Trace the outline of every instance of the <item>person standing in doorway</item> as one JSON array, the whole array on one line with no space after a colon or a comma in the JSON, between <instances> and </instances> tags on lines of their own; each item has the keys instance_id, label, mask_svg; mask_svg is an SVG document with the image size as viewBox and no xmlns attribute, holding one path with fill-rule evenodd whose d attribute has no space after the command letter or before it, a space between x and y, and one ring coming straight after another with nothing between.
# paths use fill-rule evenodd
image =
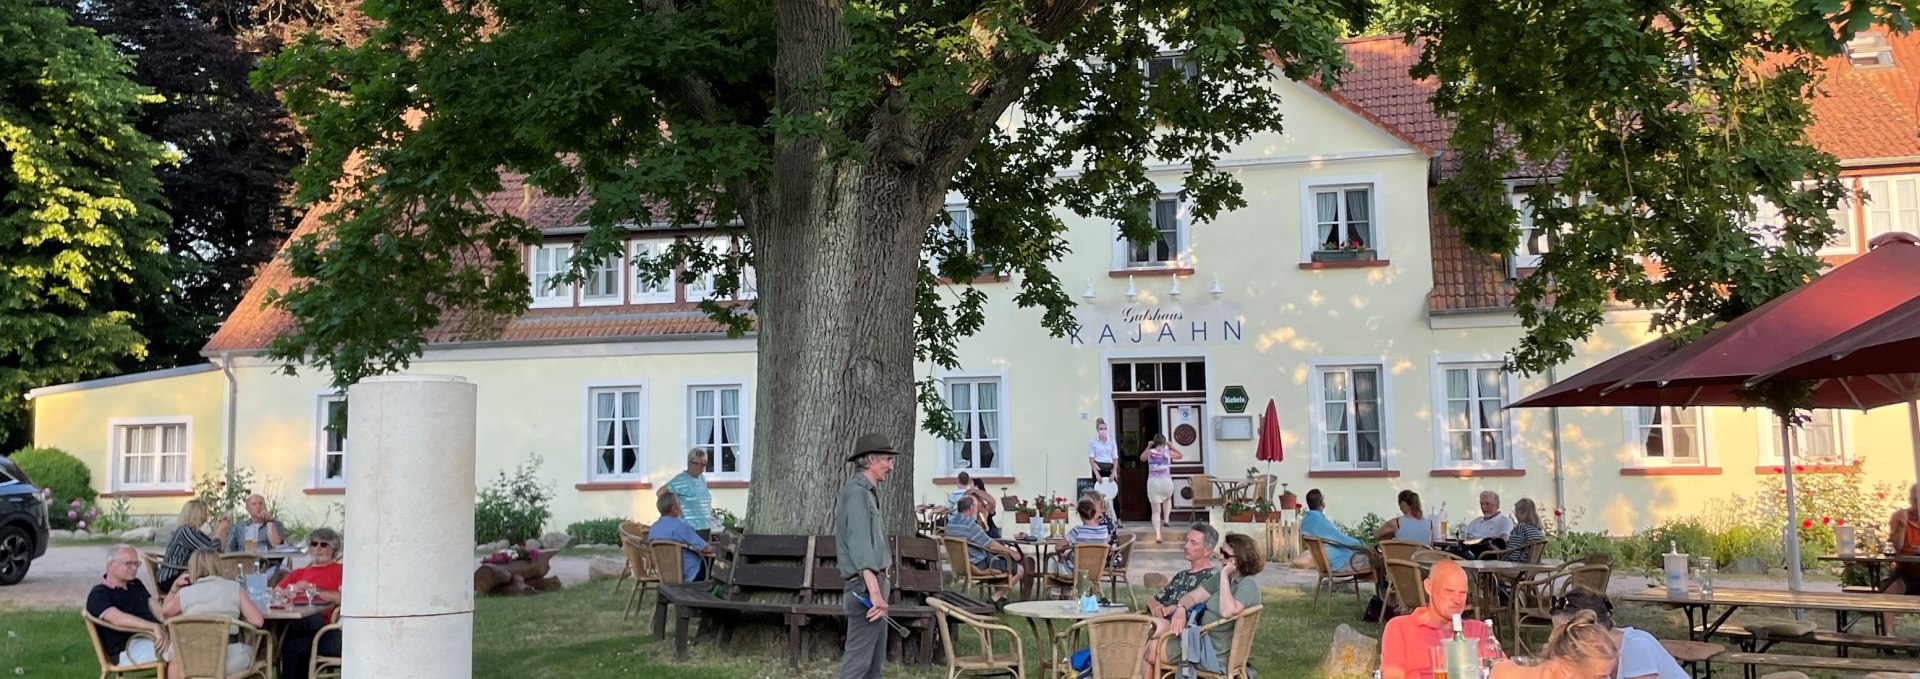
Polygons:
<instances>
[{"instance_id":1,"label":"person standing in doorway","mask_svg":"<svg viewBox=\"0 0 1920 679\"><path fill-rule=\"evenodd\" d=\"M855 466L855 473L843 484L836 506L834 519L837 566L844 585L843 605L847 621L847 630L840 679L879 679L885 659L889 588L884 574L892 559L886 536L887 532L878 497L877 485L887 479L893 469L897 453L887 438L879 433L859 436L848 460Z\"/></svg>"},{"instance_id":2,"label":"person standing in doorway","mask_svg":"<svg viewBox=\"0 0 1920 679\"><path fill-rule=\"evenodd\" d=\"M1152 520L1156 544L1163 543L1162 526L1169 521L1175 488L1171 475L1171 461L1182 459L1182 454L1169 446L1163 433L1154 436L1151 446L1141 454L1148 466L1148 495L1152 510Z\"/></svg>"},{"instance_id":3,"label":"person standing in doorway","mask_svg":"<svg viewBox=\"0 0 1920 679\"><path fill-rule=\"evenodd\" d=\"M672 493L678 497L682 513L682 519L704 540L711 540L713 524L710 491L703 476L710 463L710 454L706 447L695 447L689 451L686 470L678 474L655 492L657 497Z\"/></svg>"}]
</instances>

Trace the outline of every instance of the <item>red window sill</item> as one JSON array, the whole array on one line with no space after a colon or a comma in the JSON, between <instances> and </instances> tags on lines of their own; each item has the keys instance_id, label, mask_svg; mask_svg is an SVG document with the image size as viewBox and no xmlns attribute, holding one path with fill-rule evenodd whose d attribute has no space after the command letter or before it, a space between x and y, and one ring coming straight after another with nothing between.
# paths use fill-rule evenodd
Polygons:
<instances>
[{"instance_id":1,"label":"red window sill","mask_svg":"<svg viewBox=\"0 0 1920 679\"><path fill-rule=\"evenodd\" d=\"M1400 476L1400 470L1321 470L1321 471L1308 471L1308 478L1396 478Z\"/></svg>"},{"instance_id":2,"label":"red window sill","mask_svg":"<svg viewBox=\"0 0 1920 679\"><path fill-rule=\"evenodd\" d=\"M970 279L971 283L977 284L999 282L1006 282L1010 280L1010 276L1003 274L988 274L974 277ZM939 277L938 282L942 284L954 284L956 280L943 277Z\"/></svg>"},{"instance_id":3,"label":"red window sill","mask_svg":"<svg viewBox=\"0 0 1920 679\"><path fill-rule=\"evenodd\" d=\"M1625 476L1691 476L1718 475L1722 474L1722 469L1718 467L1630 467L1620 469L1620 475Z\"/></svg>"},{"instance_id":4,"label":"red window sill","mask_svg":"<svg viewBox=\"0 0 1920 679\"><path fill-rule=\"evenodd\" d=\"M652 489L651 482L587 482L575 484L575 489L581 491L641 490Z\"/></svg>"},{"instance_id":5,"label":"red window sill","mask_svg":"<svg viewBox=\"0 0 1920 679\"><path fill-rule=\"evenodd\" d=\"M1145 267L1134 269L1109 270L1109 278L1125 278L1129 276L1151 277L1162 276L1189 276L1195 274L1195 269L1188 267L1177 268L1169 267Z\"/></svg>"},{"instance_id":6,"label":"red window sill","mask_svg":"<svg viewBox=\"0 0 1920 679\"><path fill-rule=\"evenodd\" d=\"M303 493L307 495L343 495L347 492L344 487L316 487L303 489Z\"/></svg>"},{"instance_id":7,"label":"red window sill","mask_svg":"<svg viewBox=\"0 0 1920 679\"><path fill-rule=\"evenodd\" d=\"M1794 470L1795 474L1813 473L1817 474L1832 473L1847 473L1858 471L1858 467L1850 465L1795 465ZM1754 469L1755 474L1766 475L1780 475L1784 473L1780 466L1758 466Z\"/></svg>"},{"instance_id":8,"label":"red window sill","mask_svg":"<svg viewBox=\"0 0 1920 679\"><path fill-rule=\"evenodd\" d=\"M1522 477L1526 474L1525 470L1517 469L1437 469L1430 472L1430 477L1460 478L1483 477Z\"/></svg>"},{"instance_id":9,"label":"red window sill","mask_svg":"<svg viewBox=\"0 0 1920 679\"><path fill-rule=\"evenodd\" d=\"M1302 270L1341 269L1373 268L1390 266L1390 260L1384 259L1375 259L1373 260L1337 261L1321 262L1302 262L1297 267Z\"/></svg>"},{"instance_id":10,"label":"red window sill","mask_svg":"<svg viewBox=\"0 0 1920 679\"><path fill-rule=\"evenodd\" d=\"M985 476L983 477L971 477L985 484L1012 484L1016 482L1015 477L1009 476ZM957 484L958 480L957 476L934 477L933 482L937 484Z\"/></svg>"},{"instance_id":11,"label":"red window sill","mask_svg":"<svg viewBox=\"0 0 1920 679\"><path fill-rule=\"evenodd\" d=\"M194 493L190 490L147 490L143 491L123 491L115 493L101 493L98 497L111 499L116 498L154 498L177 497L193 497Z\"/></svg>"},{"instance_id":12,"label":"red window sill","mask_svg":"<svg viewBox=\"0 0 1920 679\"><path fill-rule=\"evenodd\" d=\"M728 480L716 480L705 483L709 489L742 489L750 487L750 482L746 481Z\"/></svg>"}]
</instances>

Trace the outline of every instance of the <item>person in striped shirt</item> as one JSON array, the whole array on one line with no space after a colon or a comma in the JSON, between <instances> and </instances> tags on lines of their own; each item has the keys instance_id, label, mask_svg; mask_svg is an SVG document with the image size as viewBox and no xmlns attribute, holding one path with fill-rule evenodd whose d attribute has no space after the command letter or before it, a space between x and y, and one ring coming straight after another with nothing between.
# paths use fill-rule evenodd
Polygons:
<instances>
[{"instance_id":1,"label":"person in striped shirt","mask_svg":"<svg viewBox=\"0 0 1920 679\"><path fill-rule=\"evenodd\" d=\"M1073 575L1073 545L1085 543L1108 544L1110 534L1107 528L1099 522L1099 504L1090 497L1082 497L1076 505L1076 513L1082 523L1069 528L1064 538L1056 543L1057 557L1055 561L1055 572L1064 575Z\"/></svg>"}]
</instances>

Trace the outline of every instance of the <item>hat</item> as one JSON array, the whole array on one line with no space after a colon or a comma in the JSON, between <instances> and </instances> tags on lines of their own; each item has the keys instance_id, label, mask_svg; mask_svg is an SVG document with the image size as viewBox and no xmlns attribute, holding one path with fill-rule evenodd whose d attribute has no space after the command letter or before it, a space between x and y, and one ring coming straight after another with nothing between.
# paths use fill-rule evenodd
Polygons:
<instances>
[{"instance_id":1,"label":"hat","mask_svg":"<svg viewBox=\"0 0 1920 679\"><path fill-rule=\"evenodd\" d=\"M893 447L889 439L882 434L870 433L861 436L857 439L854 448L855 452L848 457L849 461L869 453L900 454Z\"/></svg>"}]
</instances>

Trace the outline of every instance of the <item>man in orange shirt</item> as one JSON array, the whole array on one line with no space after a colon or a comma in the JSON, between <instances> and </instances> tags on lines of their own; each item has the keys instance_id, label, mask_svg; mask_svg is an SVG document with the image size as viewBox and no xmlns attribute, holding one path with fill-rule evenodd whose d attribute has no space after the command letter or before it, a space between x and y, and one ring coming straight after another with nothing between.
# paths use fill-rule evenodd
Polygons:
<instances>
[{"instance_id":1,"label":"man in orange shirt","mask_svg":"<svg viewBox=\"0 0 1920 679\"><path fill-rule=\"evenodd\" d=\"M1433 671L1431 650L1443 640L1452 638L1452 617L1464 612L1468 593L1468 577L1460 566L1450 561L1441 561L1434 564L1423 585L1428 605L1390 621L1383 631L1380 679L1431 679ZM1468 639L1490 637L1491 629L1479 620L1463 620L1463 632Z\"/></svg>"}]
</instances>

